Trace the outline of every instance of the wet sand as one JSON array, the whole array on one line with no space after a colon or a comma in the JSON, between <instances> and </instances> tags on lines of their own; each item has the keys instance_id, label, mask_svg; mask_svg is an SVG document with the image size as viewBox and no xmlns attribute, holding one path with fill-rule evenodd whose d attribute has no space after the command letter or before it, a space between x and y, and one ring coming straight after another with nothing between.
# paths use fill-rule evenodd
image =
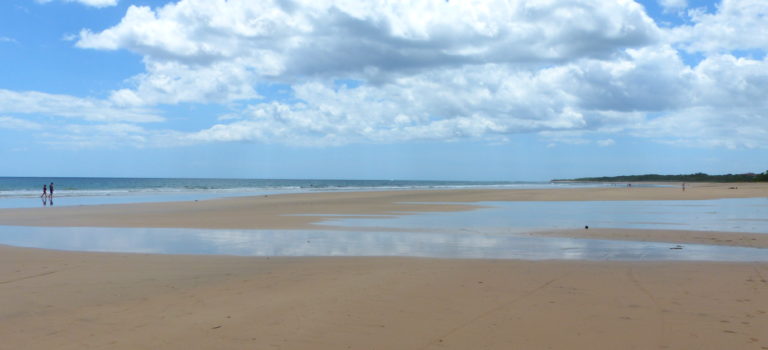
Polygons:
<instances>
[{"instance_id":1,"label":"wet sand","mask_svg":"<svg viewBox=\"0 0 768 350\"><path fill-rule=\"evenodd\" d=\"M651 242L664 242L684 244L697 244L727 246L734 246L758 248L768 248L768 234L732 232L699 231L677 230L659 230L637 229L589 228L591 229L559 230L553 230L528 233L533 236L579 238L611 240L617 240Z\"/></svg>"},{"instance_id":2,"label":"wet sand","mask_svg":"<svg viewBox=\"0 0 768 350\"><path fill-rule=\"evenodd\" d=\"M621 262L585 262L379 258L255 258L208 256L174 256L62 252L0 246L0 349L502 349L765 349L768 345L768 264Z\"/></svg>"},{"instance_id":3,"label":"wet sand","mask_svg":"<svg viewBox=\"0 0 768 350\"><path fill-rule=\"evenodd\" d=\"M0 246L0 349L475 349L768 349L768 263L461 260L402 258L269 258L218 256L178 256L68 252ZM683 192L678 188L614 188L551 190L406 191L355 193L320 193L192 202L0 210L0 225L240 228L310 228L329 214L389 214L412 211L472 210L472 204L403 204L410 202L465 202L516 200L642 200L768 197L767 185L715 185L695 185ZM619 237L654 239L644 230L625 230ZM290 214L314 214L318 216L294 216Z\"/></svg>"},{"instance_id":4,"label":"wet sand","mask_svg":"<svg viewBox=\"0 0 768 350\"><path fill-rule=\"evenodd\" d=\"M428 212L470 210L478 207L471 203L489 201L579 201L602 200L695 200L700 199L768 197L768 184L690 184L684 193L679 187L628 188L624 187L514 190L481 189L359 192L325 192L254 197L242 197L200 201L42 208L10 209L0 210L0 225L58 226L79 227L85 226L100 227L154 227L240 229L308 229L332 215L400 215L412 212Z\"/></svg>"}]
</instances>

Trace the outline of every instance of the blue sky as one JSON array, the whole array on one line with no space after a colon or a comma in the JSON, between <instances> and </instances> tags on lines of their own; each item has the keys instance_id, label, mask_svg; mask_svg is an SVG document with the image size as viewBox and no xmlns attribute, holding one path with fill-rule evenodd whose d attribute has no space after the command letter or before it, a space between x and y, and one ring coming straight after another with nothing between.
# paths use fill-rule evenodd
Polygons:
<instances>
[{"instance_id":1,"label":"blue sky","mask_svg":"<svg viewBox=\"0 0 768 350\"><path fill-rule=\"evenodd\" d=\"M593 0L381 1L67 0L4 0L0 6L0 176L74 176L523 180L648 173L727 173L762 172L768 168L768 2L763 0L717 1L689 0L601 1Z\"/></svg>"}]
</instances>

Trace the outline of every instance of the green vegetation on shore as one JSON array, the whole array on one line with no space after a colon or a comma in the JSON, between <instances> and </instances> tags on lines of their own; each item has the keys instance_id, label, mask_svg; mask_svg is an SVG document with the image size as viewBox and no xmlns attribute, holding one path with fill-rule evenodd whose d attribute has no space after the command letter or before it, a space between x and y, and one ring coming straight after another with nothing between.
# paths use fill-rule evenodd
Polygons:
<instances>
[{"instance_id":1,"label":"green vegetation on shore","mask_svg":"<svg viewBox=\"0 0 768 350\"><path fill-rule=\"evenodd\" d=\"M745 174L710 175L703 173L699 173L683 175L665 175L653 174L604 177L591 177L571 179L562 179L552 180L553 182L564 181L604 182L768 182L768 170L760 174L749 173Z\"/></svg>"}]
</instances>

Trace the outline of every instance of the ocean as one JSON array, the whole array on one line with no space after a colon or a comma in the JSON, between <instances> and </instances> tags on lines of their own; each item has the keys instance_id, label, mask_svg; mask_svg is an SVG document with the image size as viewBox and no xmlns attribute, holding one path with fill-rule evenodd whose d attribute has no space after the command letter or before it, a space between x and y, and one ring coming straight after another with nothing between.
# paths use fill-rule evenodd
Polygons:
<instances>
[{"instance_id":1,"label":"ocean","mask_svg":"<svg viewBox=\"0 0 768 350\"><path fill-rule=\"evenodd\" d=\"M336 180L314 179L228 179L206 178L111 178L89 177L0 177L0 197L36 197L40 195L44 184L54 183L57 196L77 196L114 195L128 193L187 192L247 192L284 190L288 191L378 189L411 189L502 186L543 185L547 182L496 182L450 181L402 180Z\"/></svg>"},{"instance_id":2,"label":"ocean","mask_svg":"<svg viewBox=\"0 0 768 350\"><path fill-rule=\"evenodd\" d=\"M579 186L574 184L555 184L547 182L487 181L442 181L420 180L345 180L323 179L226 179L204 178L113 178L91 177L0 177L0 208L35 207L45 205L87 205L186 200L200 200L225 197L323 191L432 189L467 188L550 188ZM53 203L40 200L43 185L53 182L55 189Z\"/></svg>"}]
</instances>

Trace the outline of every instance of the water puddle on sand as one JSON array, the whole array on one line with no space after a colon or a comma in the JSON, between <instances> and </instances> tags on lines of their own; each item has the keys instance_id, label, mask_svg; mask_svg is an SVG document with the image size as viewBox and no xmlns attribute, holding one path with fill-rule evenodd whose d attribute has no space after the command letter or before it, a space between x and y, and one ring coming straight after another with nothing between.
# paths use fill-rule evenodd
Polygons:
<instances>
[{"instance_id":1,"label":"water puddle on sand","mask_svg":"<svg viewBox=\"0 0 768 350\"><path fill-rule=\"evenodd\" d=\"M661 243L558 238L528 237L516 234L465 232L438 233L434 232L398 232L299 230L217 230L195 229L119 228L81 228L0 226L0 243L17 246L65 250L84 251L175 254L210 254L256 256L386 256L487 259L521 259L534 260L557 259L596 260L649 260L710 261L768 261L768 249Z\"/></svg>"},{"instance_id":2,"label":"water puddle on sand","mask_svg":"<svg viewBox=\"0 0 768 350\"><path fill-rule=\"evenodd\" d=\"M523 233L540 230L580 228L586 225L597 228L669 229L768 233L768 198L695 201L496 202L481 204L489 207L470 211L443 213L420 213L398 216L332 216L315 230L233 230L187 229L0 226L0 244L62 250L172 254L211 254L257 256L395 256L414 257L541 260L551 259L606 260L745 261L768 261L768 249L682 244L541 237L531 237Z\"/></svg>"},{"instance_id":3,"label":"water puddle on sand","mask_svg":"<svg viewBox=\"0 0 768 350\"><path fill-rule=\"evenodd\" d=\"M484 207L475 210L460 212L419 213L418 215L407 215L391 218L347 218L326 220L322 224L330 226L409 229L433 229L486 228L490 227L505 228L524 228L530 231L534 229L577 229L586 226L598 228L651 229L763 233L768 234L768 198L745 198L739 199L699 200L695 201L593 201L533 202L489 202L473 203Z\"/></svg>"}]
</instances>

